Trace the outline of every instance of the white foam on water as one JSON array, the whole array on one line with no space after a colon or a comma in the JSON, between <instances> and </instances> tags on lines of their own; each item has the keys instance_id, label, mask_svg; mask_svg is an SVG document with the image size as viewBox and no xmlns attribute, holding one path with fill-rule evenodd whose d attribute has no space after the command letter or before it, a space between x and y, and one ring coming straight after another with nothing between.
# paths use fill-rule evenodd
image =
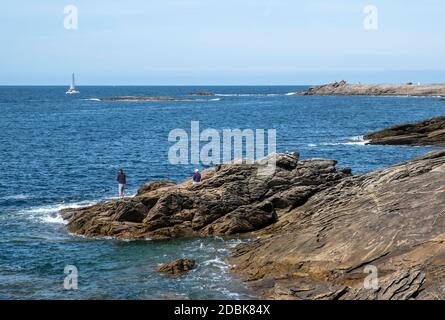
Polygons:
<instances>
[{"instance_id":1,"label":"white foam on water","mask_svg":"<svg viewBox=\"0 0 445 320\"><path fill-rule=\"evenodd\" d=\"M231 248L233 248L242 243L246 242L246 239L243 240L239 239L234 239L230 241L229 246Z\"/></svg>"},{"instance_id":2,"label":"white foam on water","mask_svg":"<svg viewBox=\"0 0 445 320\"><path fill-rule=\"evenodd\" d=\"M362 145L364 146L370 142L370 140L366 140L365 141L364 136L355 136L350 138L350 141L343 143L346 145Z\"/></svg>"},{"instance_id":3,"label":"white foam on water","mask_svg":"<svg viewBox=\"0 0 445 320\"><path fill-rule=\"evenodd\" d=\"M23 200L31 198L31 196L24 194L16 194L18 195L14 195L1 197L0 196L0 200Z\"/></svg>"},{"instance_id":4,"label":"white foam on water","mask_svg":"<svg viewBox=\"0 0 445 320\"><path fill-rule=\"evenodd\" d=\"M219 268L223 270L225 270L229 268L229 265L224 261L218 257L213 258L215 259L210 259L203 262L202 264L206 266L211 265L215 267Z\"/></svg>"},{"instance_id":5,"label":"white foam on water","mask_svg":"<svg viewBox=\"0 0 445 320\"><path fill-rule=\"evenodd\" d=\"M199 99L187 100L184 102L208 102L212 101L212 102L216 101L220 101L222 99L220 98L214 98L212 99Z\"/></svg>"},{"instance_id":6,"label":"white foam on water","mask_svg":"<svg viewBox=\"0 0 445 320\"><path fill-rule=\"evenodd\" d=\"M48 223L54 223L63 224L67 224L67 221L65 220L58 214L59 215L53 216L48 215L41 218L41 221Z\"/></svg>"},{"instance_id":7,"label":"white foam on water","mask_svg":"<svg viewBox=\"0 0 445 320\"><path fill-rule=\"evenodd\" d=\"M341 142L332 142L326 143L312 144L314 143L307 144L308 147L327 146L349 145L365 146L371 141L369 140L365 140L363 136L353 136L355 137L350 137L345 139L345 141Z\"/></svg>"},{"instance_id":8,"label":"white foam on water","mask_svg":"<svg viewBox=\"0 0 445 320\"><path fill-rule=\"evenodd\" d=\"M66 203L34 207L20 211L19 214L25 215L28 218L35 221L46 223L51 223L66 224L67 222L61 216L59 212L60 210L70 208L80 208L91 205L97 203L97 201L79 201L81 202L70 203Z\"/></svg>"}]
</instances>

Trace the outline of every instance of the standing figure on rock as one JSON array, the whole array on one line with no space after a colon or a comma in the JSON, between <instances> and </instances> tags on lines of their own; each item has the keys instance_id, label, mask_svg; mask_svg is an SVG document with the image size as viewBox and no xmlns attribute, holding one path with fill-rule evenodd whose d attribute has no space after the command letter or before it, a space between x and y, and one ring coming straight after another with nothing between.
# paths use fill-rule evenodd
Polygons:
<instances>
[{"instance_id":1,"label":"standing figure on rock","mask_svg":"<svg viewBox=\"0 0 445 320\"><path fill-rule=\"evenodd\" d=\"M118 184L119 198L123 199L125 195L125 194L126 176L123 170L124 169L120 169L118 173L117 178Z\"/></svg>"},{"instance_id":2,"label":"standing figure on rock","mask_svg":"<svg viewBox=\"0 0 445 320\"><path fill-rule=\"evenodd\" d=\"M195 184L199 184L201 181L201 174L200 174L198 169L195 169L195 172L193 176L193 182L194 186Z\"/></svg>"}]
</instances>

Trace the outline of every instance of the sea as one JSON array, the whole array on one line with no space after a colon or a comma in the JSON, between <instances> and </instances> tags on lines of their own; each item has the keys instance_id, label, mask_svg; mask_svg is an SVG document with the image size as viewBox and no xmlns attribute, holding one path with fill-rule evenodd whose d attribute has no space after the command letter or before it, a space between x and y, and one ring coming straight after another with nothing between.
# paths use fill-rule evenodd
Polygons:
<instances>
[{"instance_id":1,"label":"sea","mask_svg":"<svg viewBox=\"0 0 445 320\"><path fill-rule=\"evenodd\" d=\"M79 86L77 95L65 95L66 86L1 86L0 94L0 299L255 299L255 295L236 274L231 273L227 259L233 247L248 239L238 236L157 241L153 240L124 241L108 238L89 239L69 233L58 212L63 208L80 207L115 198L117 194L116 172L123 167L127 174L127 194L132 197L143 182L167 179L179 182L191 176L195 168L204 169L210 165L199 163L172 163L168 153L174 142L168 137L175 128L191 133L191 121L199 121L200 130L214 129L221 133L225 129L276 130L276 151L299 152L302 159L325 158L338 160L338 167L349 166L355 174L361 174L414 158L436 149L432 147L379 146L366 145L363 134L397 124L412 122L444 114L445 103L436 97L354 97L294 96L289 94L308 88L302 86ZM197 267L184 276L170 277L154 272L158 264L179 258L196 259ZM190 97L189 92L205 90L216 94L211 96L193 96L193 101L100 101L99 98L118 96L163 96L177 98Z\"/></svg>"}]
</instances>

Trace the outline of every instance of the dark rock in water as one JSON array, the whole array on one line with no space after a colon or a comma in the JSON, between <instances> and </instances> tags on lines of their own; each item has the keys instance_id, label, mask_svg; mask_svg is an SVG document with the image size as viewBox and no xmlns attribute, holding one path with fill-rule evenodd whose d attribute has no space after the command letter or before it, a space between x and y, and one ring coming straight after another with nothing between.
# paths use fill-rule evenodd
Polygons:
<instances>
[{"instance_id":1,"label":"dark rock in water","mask_svg":"<svg viewBox=\"0 0 445 320\"><path fill-rule=\"evenodd\" d=\"M312 96L310 95L321 96L325 95L332 96L352 96L356 95L365 96L445 96L445 84L431 84L413 85L412 83L402 84L350 84L343 80L341 81L319 86L312 87L305 91L296 93L293 95L299 95Z\"/></svg>"},{"instance_id":2,"label":"dark rock in water","mask_svg":"<svg viewBox=\"0 0 445 320\"><path fill-rule=\"evenodd\" d=\"M196 96L215 96L215 94L211 92L204 90L200 90L198 91L194 91L189 93L189 95Z\"/></svg>"},{"instance_id":3,"label":"dark rock in water","mask_svg":"<svg viewBox=\"0 0 445 320\"><path fill-rule=\"evenodd\" d=\"M369 144L380 145L399 145L422 146L430 145L433 146L445 146L445 116L442 116L411 124L398 125L379 131L368 134L364 136L364 140L370 140Z\"/></svg>"},{"instance_id":4,"label":"dark rock in water","mask_svg":"<svg viewBox=\"0 0 445 320\"><path fill-rule=\"evenodd\" d=\"M116 97L100 98L99 99L99 100L104 101L193 101L193 99L188 98L184 98L164 97L155 97L135 96L114 96Z\"/></svg>"},{"instance_id":5,"label":"dark rock in water","mask_svg":"<svg viewBox=\"0 0 445 320\"><path fill-rule=\"evenodd\" d=\"M187 259L178 259L168 263L162 264L156 269L157 272L166 273L172 275L179 275L184 273L194 268L195 266L195 260Z\"/></svg>"},{"instance_id":6,"label":"dark rock in water","mask_svg":"<svg viewBox=\"0 0 445 320\"><path fill-rule=\"evenodd\" d=\"M70 219L67 228L71 232L87 236L110 236L127 239L144 238L160 239L212 235L229 235L254 231L275 223L280 215L304 203L317 192L337 183L351 173L336 171L336 160L314 159L300 161L297 153L276 155L276 170L270 175L259 174L264 161L253 164L241 163L221 164L214 168L202 171L202 182L198 185L193 185L190 179L178 185L168 181L147 183L142 186L135 197L121 200L115 200L84 208L64 209L64 215Z\"/></svg>"},{"instance_id":7,"label":"dark rock in water","mask_svg":"<svg viewBox=\"0 0 445 320\"><path fill-rule=\"evenodd\" d=\"M445 149L389 168L358 176L348 177L314 194L303 204L280 216L277 222L253 234L256 240L236 246L229 261L235 266L233 271L240 273L263 298L286 299L445 299Z\"/></svg>"}]
</instances>

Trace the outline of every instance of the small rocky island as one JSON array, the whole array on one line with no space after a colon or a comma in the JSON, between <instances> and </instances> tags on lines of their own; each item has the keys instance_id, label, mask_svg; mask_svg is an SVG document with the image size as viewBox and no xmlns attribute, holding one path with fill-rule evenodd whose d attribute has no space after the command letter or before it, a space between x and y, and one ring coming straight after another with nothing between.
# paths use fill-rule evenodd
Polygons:
<instances>
[{"instance_id":1,"label":"small rocky island","mask_svg":"<svg viewBox=\"0 0 445 320\"><path fill-rule=\"evenodd\" d=\"M196 90L198 91L193 91L189 93L189 95L196 96L215 96L215 94L206 90Z\"/></svg>"},{"instance_id":2,"label":"small rocky island","mask_svg":"<svg viewBox=\"0 0 445 320\"><path fill-rule=\"evenodd\" d=\"M104 101L193 101L193 99L189 98L184 98L164 97L156 97L136 96L114 96L116 97L100 98L97 100Z\"/></svg>"},{"instance_id":3,"label":"small rocky island","mask_svg":"<svg viewBox=\"0 0 445 320\"><path fill-rule=\"evenodd\" d=\"M305 91L301 92L297 92L293 95L304 96L352 96L356 95L363 96L440 96L445 97L445 84L414 84L410 83L404 84L350 84L343 80L340 81L320 86L312 87Z\"/></svg>"},{"instance_id":4,"label":"small rocky island","mask_svg":"<svg viewBox=\"0 0 445 320\"><path fill-rule=\"evenodd\" d=\"M398 125L365 135L363 139L371 141L368 144L383 145L398 145L421 146L441 146L445 147L445 116L428 119L414 124L408 124Z\"/></svg>"},{"instance_id":5,"label":"small rocky island","mask_svg":"<svg viewBox=\"0 0 445 320\"><path fill-rule=\"evenodd\" d=\"M223 164L203 171L203 183L194 186L189 179L180 184L169 181L149 182L142 186L135 197L101 203L88 207L62 210L62 216L69 221L67 227L70 232L90 237L110 236L122 239L168 239L181 237L244 234L246 242L237 246L229 260L235 273L240 274L259 297L279 299L445 299L445 150L434 152L413 160L367 174L353 176L349 168L336 169L336 160L320 159L299 160L298 153L278 154L276 164L278 170L271 176L257 175L259 164ZM370 286L368 279L371 271L379 281Z\"/></svg>"}]
</instances>

